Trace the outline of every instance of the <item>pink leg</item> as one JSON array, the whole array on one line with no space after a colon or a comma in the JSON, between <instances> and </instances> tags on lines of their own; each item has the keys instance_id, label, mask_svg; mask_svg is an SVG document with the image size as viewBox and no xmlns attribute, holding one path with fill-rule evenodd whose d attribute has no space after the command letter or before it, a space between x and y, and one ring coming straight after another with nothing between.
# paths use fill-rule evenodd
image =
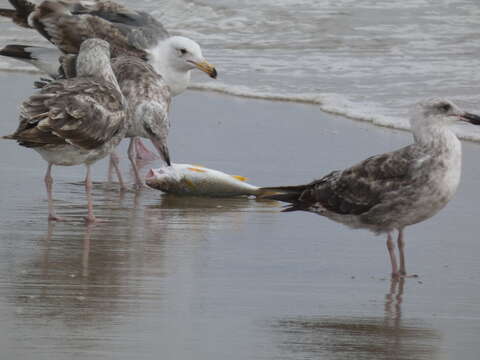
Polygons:
<instances>
[{"instance_id":1,"label":"pink leg","mask_svg":"<svg viewBox=\"0 0 480 360\"><path fill-rule=\"evenodd\" d=\"M52 188L53 184L53 179L51 176L51 170L53 165L49 162L46 174L44 179L47 191L48 205L48 210L49 214L48 219L50 221L62 221L63 219L59 217L57 217L53 204Z\"/></svg>"},{"instance_id":2,"label":"pink leg","mask_svg":"<svg viewBox=\"0 0 480 360\"><path fill-rule=\"evenodd\" d=\"M88 212L87 216L85 218L86 223L93 223L97 222L97 220L93 212L93 203L91 191L93 186L90 174L90 165L86 165L87 172L86 173L85 184L85 188L87 200L87 204Z\"/></svg>"},{"instance_id":3,"label":"pink leg","mask_svg":"<svg viewBox=\"0 0 480 360\"><path fill-rule=\"evenodd\" d=\"M116 174L120 185L120 191L124 191L128 189L124 182L119 166L119 158L116 152L112 152L110 156L110 166L112 166L115 171ZM109 166L109 176L111 171Z\"/></svg>"},{"instance_id":4,"label":"pink leg","mask_svg":"<svg viewBox=\"0 0 480 360\"><path fill-rule=\"evenodd\" d=\"M141 189L146 187L141 178L135 159L135 138L130 138L130 143L128 149L128 157L131 163L133 169L135 180L135 186L137 189Z\"/></svg>"},{"instance_id":5,"label":"pink leg","mask_svg":"<svg viewBox=\"0 0 480 360\"><path fill-rule=\"evenodd\" d=\"M400 268L399 272L400 276L404 277L418 277L418 275L409 275L407 276L406 272L405 257L404 251L405 245L403 234L403 229L399 229L397 243L399 251L400 264Z\"/></svg>"},{"instance_id":6,"label":"pink leg","mask_svg":"<svg viewBox=\"0 0 480 360\"><path fill-rule=\"evenodd\" d=\"M135 143L136 157L137 160L150 161L154 160L158 158L158 155L157 155L149 150L143 143L140 138L136 137L134 139Z\"/></svg>"},{"instance_id":7,"label":"pink leg","mask_svg":"<svg viewBox=\"0 0 480 360\"><path fill-rule=\"evenodd\" d=\"M391 263L392 271L392 275L391 273L392 278L398 278L400 274L399 275L398 269L395 252L395 247L394 243L392 239L391 233L388 233L386 245L389 253Z\"/></svg>"},{"instance_id":8,"label":"pink leg","mask_svg":"<svg viewBox=\"0 0 480 360\"><path fill-rule=\"evenodd\" d=\"M110 155L109 159L109 163L107 177L107 182L110 183L113 181L114 162L112 158L112 155Z\"/></svg>"}]
</instances>

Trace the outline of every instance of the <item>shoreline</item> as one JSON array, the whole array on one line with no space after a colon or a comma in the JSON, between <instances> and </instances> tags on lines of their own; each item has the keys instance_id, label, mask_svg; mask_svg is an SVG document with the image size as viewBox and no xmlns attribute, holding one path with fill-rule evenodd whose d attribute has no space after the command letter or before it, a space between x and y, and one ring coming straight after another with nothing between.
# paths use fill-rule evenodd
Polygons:
<instances>
[{"instance_id":1,"label":"shoreline","mask_svg":"<svg viewBox=\"0 0 480 360\"><path fill-rule=\"evenodd\" d=\"M351 115L346 112L347 110L329 108L321 99L326 94L320 94L313 93L296 96L292 94L284 94L255 92L255 90L242 90L242 86L219 84L215 84L211 82L205 83L192 83L188 89L189 91L218 94L236 98L240 98L265 101L276 103L287 103L298 104L316 107L321 112L328 115L336 116L356 122L366 123L374 127L387 128L385 129L397 130L410 133L410 126L384 122L380 122L374 118L364 115ZM0 69L0 73L13 74L21 74L42 76L44 74L38 70L25 68L26 69ZM480 143L480 131L479 138L472 138L472 135L459 132L457 135L461 140L473 143Z\"/></svg>"}]
</instances>

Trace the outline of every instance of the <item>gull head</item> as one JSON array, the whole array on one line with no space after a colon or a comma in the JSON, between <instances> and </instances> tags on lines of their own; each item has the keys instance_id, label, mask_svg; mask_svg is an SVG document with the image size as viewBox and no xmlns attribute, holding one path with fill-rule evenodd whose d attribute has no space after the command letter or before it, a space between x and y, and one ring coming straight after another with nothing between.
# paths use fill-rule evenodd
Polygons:
<instances>
[{"instance_id":1,"label":"gull head","mask_svg":"<svg viewBox=\"0 0 480 360\"><path fill-rule=\"evenodd\" d=\"M432 98L420 102L414 107L412 116L410 121L413 129L417 128L446 126L452 124L457 121L465 121L476 125L480 125L480 116L466 112L460 108L450 100L439 98Z\"/></svg>"},{"instance_id":2,"label":"gull head","mask_svg":"<svg viewBox=\"0 0 480 360\"><path fill-rule=\"evenodd\" d=\"M179 36L173 36L159 42L155 47L148 49L149 57L149 62L154 68L156 72L162 76L169 87L172 96L175 96L183 92L189 86L191 70L196 68L206 73L213 78L217 78L217 72L214 66L208 63L203 56L200 46L194 40Z\"/></svg>"},{"instance_id":3,"label":"gull head","mask_svg":"<svg viewBox=\"0 0 480 360\"><path fill-rule=\"evenodd\" d=\"M204 72L214 79L217 77L217 72L214 66L208 63L204 57L203 57L201 49L198 43L188 38L179 36L173 36L167 40L168 42L168 60L171 66L177 70L177 71L184 72L192 70L196 68Z\"/></svg>"},{"instance_id":4,"label":"gull head","mask_svg":"<svg viewBox=\"0 0 480 360\"><path fill-rule=\"evenodd\" d=\"M76 64L77 76L103 76L107 73L111 73L110 56L110 47L109 43L103 40L95 38L91 38L82 42L77 59Z\"/></svg>"}]
</instances>

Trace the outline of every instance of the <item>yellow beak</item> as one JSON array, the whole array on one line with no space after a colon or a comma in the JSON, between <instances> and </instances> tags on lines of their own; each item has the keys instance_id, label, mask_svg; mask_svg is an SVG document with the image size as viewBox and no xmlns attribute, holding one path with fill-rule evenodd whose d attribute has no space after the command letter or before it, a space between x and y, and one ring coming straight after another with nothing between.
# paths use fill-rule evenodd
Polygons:
<instances>
[{"instance_id":1,"label":"yellow beak","mask_svg":"<svg viewBox=\"0 0 480 360\"><path fill-rule=\"evenodd\" d=\"M217 72L214 66L210 64L206 61L205 61L198 63L194 62L195 66L202 71L206 73L212 78L216 79L217 77Z\"/></svg>"}]
</instances>

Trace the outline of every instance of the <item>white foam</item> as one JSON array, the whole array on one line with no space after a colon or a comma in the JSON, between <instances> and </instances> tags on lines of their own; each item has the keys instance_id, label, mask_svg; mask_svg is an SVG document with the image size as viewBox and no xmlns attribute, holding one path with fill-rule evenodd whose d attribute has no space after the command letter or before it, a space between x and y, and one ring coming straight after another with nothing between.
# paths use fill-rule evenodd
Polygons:
<instances>
[{"instance_id":1,"label":"white foam","mask_svg":"<svg viewBox=\"0 0 480 360\"><path fill-rule=\"evenodd\" d=\"M292 94L285 94L266 92L260 92L245 86L231 86L216 82L209 82L205 83L194 83L188 88L195 90L211 91L236 96L248 98L275 101L292 102L316 105L319 105L321 110L328 113L339 115L355 120L369 122L381 126L404 130L409 130L408 121L402 121L402 119L378 115L373 104L356 104L350 101L340 94L330 93L324 93L318 94L314 93Z\"/></svg>"},{"instance_id":2,"label":"white foam","mask_svg":"<svg viewBox=\"0 0 480 360\"><path fill-rule=\"evenodd\" d=\"M364 103L360 104L350 101L341 94L329 93L313 94L315 93L293 94L285 94L266 92L260 92L245 86L231 86L216 82L207 82L205 83L195 83L190 86L190 89L200 91L209 91L247 98L274 101L292 102L315 105L318 105L321 110L328 113L342 116L354 120L368 122L374 125L401 130L410 131L410 126L407 118L394 117L383 115L380 109L374 104ZM454 127L456 134L462 139L471 141L480 142L480 128L474 127L467 125L459 125Z\"/></svg>"}]
</instances>

